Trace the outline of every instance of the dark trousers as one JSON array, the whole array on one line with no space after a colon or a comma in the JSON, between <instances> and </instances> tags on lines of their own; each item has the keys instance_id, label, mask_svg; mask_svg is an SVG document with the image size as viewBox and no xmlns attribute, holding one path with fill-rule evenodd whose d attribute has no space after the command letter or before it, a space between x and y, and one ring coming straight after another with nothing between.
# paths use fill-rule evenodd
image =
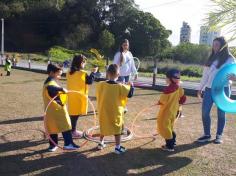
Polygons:
<instances>
[{"instance_id":1,"label":"dark trousers","mask_svg":"<svg viewBox=\"0 0 236 176\"><path fill-rule=\"evenodd\" d=\"M79 116L80 115L72 115L74 116L70 116L72 128L71 132L72 130L72 132L76 130L77 123Z\"/></svg>"},{"instance_id":2,"label":"dark trousers","mask_svg":"<svg viewBox=\"0 0 236 176\"><path fill-rule=\"evenodd\" d=\"M166 146L171 149L173 149L175 144L176 144L176 134L173 130L172 134L173 138L171 139L166 139Z\"/></svg>"},{"instance_id":3,"label":"dark trousers","mask_svg":"<svg viewBox=\"0 0 236 176\"><path fill-rule=\"evenodd\" d=\"M7 75L5 76L10 76L10 71L7 71Z\"/></svg>"},{"instance_id":4,"label":"dark trousers","mask_svg":"<svg viewBox=\"0 0 236 176\"><path fill-rule=\"evenodd\" d=\"M62 132L63 137L64 141L64 145L66 146L70 144L73 144L72 136L71 131L65 131L67 132ZM57 144L58 144L58 134L50 134L51 139ZM50 146L55 146L50 140L49 141Z\"/></svg>"}]
</instances>

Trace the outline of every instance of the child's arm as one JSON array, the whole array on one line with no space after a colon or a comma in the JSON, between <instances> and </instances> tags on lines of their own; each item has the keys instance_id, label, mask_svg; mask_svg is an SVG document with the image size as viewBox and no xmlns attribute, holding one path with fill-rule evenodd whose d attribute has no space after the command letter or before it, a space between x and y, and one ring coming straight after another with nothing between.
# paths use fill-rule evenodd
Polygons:
<instances>
[{"instance_id":1,"label":"child's arm","mask_svg":"<svg viewBox=\"0 0 236 176\"><path fill-rule=\"evenodd\" d=\"M58 87L50 85L48 86L47 87L48 93L51 98L53 98L58 95L58 92L62 91L60 92L65 92L66 94L67 90L61 87ZM59 97L56 97L55 100L56 102L62 106L63 106L63 105Z\"/></svg>"},{"instance_id":2,"label":"child's arm","mask_svg":"<svg viewBox=\"0 0 236 176\"><path fill-rule=\"evenodd\" d=\"M93 72L92 71L90 75L86 75L86 84L91 85L93 82L95 78L95 73Z\"/></svg>"},{"instance_id":3,"label":"child's arm","mask_svg":"<svg viewBox=\"0 0 236 176\"><path fill-rule=\"evenodd\" d=\"M181 105L185 103L187 98L186 97L184 94L180 99L179 101L179 105L180 103Z\"/></svg>"},{"instance_id":4,"label":"child's arm","mask_svg":"<svg viewBox=\"0 0 236 176\"><path fill-rule=\"evenodd\" d=\"M134 88L133 84L130 84L130 89L129 93L127 97L130 98L133 96L134 92Z\"/></svg>"},{"instance_id":5,"label":"child's arm","mask_svg":"<svg viewBox=\"0 0 236 176\"><path fill-rule=\"evenodd\" d=\"M98 70L98 67L94 67L92 70L91 74L89 75L90 76L86 75L86 84L91 85L95 79L95 74Z\"/></svg>"}]
</instances>

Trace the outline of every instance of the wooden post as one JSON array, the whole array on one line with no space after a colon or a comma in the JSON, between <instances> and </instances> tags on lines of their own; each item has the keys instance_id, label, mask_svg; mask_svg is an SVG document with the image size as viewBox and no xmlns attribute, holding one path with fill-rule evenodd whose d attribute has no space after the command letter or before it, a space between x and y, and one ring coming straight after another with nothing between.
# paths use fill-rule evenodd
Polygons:
<instances>
[{"instance_id":1,"label":"wooden post","mask_svg":"<svg viewBox=\"0 0 236 176\"><path fill-rule=\"evenodd\" d=\"M154 87L156 85L156 81L157 69L157 60L158 59L154 58L154 62L153 73L153 81L152 86Z\"/></svg>"},{"instance_id":2,"label":"wooden post","mask_svg":"<svg viewBox=\"0 0 236 176\"><path fill-rule=\"evenodd\" d=\"M106 60L106 64L105 68L106 74L106 79L108 79L107 71L109 64L109 58L107 56Z\"/></svg>"}]
</instances>

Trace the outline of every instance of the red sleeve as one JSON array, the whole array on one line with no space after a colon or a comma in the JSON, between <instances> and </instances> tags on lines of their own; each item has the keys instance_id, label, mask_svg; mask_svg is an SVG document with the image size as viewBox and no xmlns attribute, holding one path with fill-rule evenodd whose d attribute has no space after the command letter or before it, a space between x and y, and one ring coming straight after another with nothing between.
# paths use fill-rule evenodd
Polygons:
<instances>
[{"instance_id":1,"label":"red sleeve","mask_svg":"<svg viewBox=\"0 0 236 176\"><path fill-rule=\"evenodd\" d=\"M185 103L187 98L186 97L184 94L180 99L179 102L179 104L184 104Z\"/></svg>"}]
</instances>

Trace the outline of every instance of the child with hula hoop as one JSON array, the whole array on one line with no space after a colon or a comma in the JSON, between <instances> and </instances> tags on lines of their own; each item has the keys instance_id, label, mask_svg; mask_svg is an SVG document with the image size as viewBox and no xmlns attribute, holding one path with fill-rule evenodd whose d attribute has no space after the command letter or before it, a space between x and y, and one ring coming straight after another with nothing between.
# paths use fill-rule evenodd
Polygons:
<instances>
[{"instance_id":1,"label":"child with hula hoop","mask_svg":"<svg viewBox=\"0 0 236 176\"><path fill-rule=\"evenodd\" d=\"M75 144L74 144L71 133L71 124L69 115L67 111L66 105L66 97L65 92L66 94L67 90L59 86L57 82L60 78L62 73L62 69L58 66L53 64L49 64L47 68L48 77L44 83L43 90L43 98L45 109L51 100L51 99L58 95L58 96L50 105L46 113L45 122L45 126L47 131L54 143L53 142L49 140L49 146L48 150L52 152L56 151L58 147L54 144L58 144L58 133L62 133L64 140L64 149L67 150L74 150L79 148L79 146Z\"/></svg>"},{"instance_id":2,"label":"child with hula hoop","mask_svg":"<svg viewBox=\"0 0 236 176\"><path fill-rule=\"evenodd\" d=\"M117 83L116 80L118 79L119 73L119 69L118 65L114 64L110 64L107 70L108 80L109 81L103 81L98 83L96 87L97 106L99 114L98 113L99 118L100 132L100 142L98 145L98 149L102 150L105 146L104 141L104 136L108 136L113 135L115 136L115 142L116 144L114 152L118 154L124 153L126 151L125 147L124 147L120 145L121 141L121 137L124 121L124 109L126 105L127 101L127 98L131 98L133 96L134 88L131 84L127 85L125 84Z\"/></svg>"},{"instance_id":3,"label":"child with hula hoop","mask_svg":"<svg viewBox=\"0 0 236 176\"><path fill-rule=\"evenodd\" d=\"M88 93L89 87L87 86L92 84L95 78L94 74L96 73L98 68L93 68L93 69L90 75L89 76L85 70L84 70L86 63L86 58L84 55L80 54L81 55L75 55L72 62L71 67L69 71L66 76L67 80L67 89L69 90L78 91L82 94L69 94L68 97L68 111L71 119L72 127L72 136L76 138L79 138L83 136L82 132L76 130L78 118L82 115L86 115L87 114L88 106Z\"/></svg>"}]
</instances>

